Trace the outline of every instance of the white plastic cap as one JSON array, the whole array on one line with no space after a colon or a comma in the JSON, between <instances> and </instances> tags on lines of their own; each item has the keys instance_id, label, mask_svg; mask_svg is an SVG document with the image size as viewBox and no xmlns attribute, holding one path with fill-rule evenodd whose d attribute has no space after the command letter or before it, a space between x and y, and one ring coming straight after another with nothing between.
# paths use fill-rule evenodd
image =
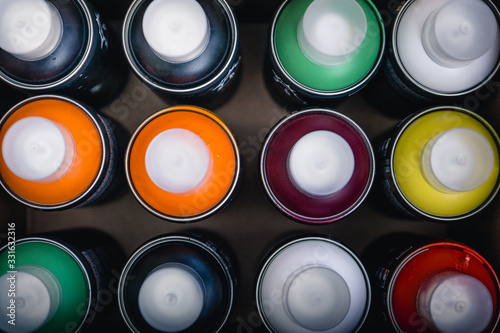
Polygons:
<instances>
[{"instance_id":1,"label":"white plastic cap","mask_svg":"<svg viewBox=\"0 0 500 333\"><path fill-rule=\"evenodd\" d=\"M15 322L15 326L8 323L9 317L7 316L0 321L0 330L3 332L13 332L20 333L34 332L50 320L59 307L61 296L60 286L55 277L48 271L40 267L35 267L15 273L8 273L0 277L0 288L3 292L0 295L0 305L7 313L11 313L10 309L14 306ZM15 290L15 296L9 297L9 290Z\"/></svg>"},{"instance_id":2,"label":"white plastic cap","mask_svg":"<svg viewBox=\"0 0 500 333\"><path fill-rule=\"evenodd\" d=\"M288 158L288 164L287 164L289 176L293 184L300 190L305 193L314 197L328 196L342 189L350 180L354 172L355 161L353 151L347 142L340 136L333 132L323 130L319 130L307 134L297 141L292 148Z\"/></svg>"},{"instance_id":3,"label":"white plastic cap","mask_svg":"<svg viewBox=\"0 0 500 333\"><path fill-rule=\"evenodd\" d=\"M318 266L300 268L289 277L284 287L283 293L286 310L291 319L303 328L314 331L324 331L333 328L343 321L350 308L350 292L348 286L341 276L330 268Z\"/></svg>"},{"instance_id":4,"label":"white plastic cap","mask_svg":"<svg viewBox=\"0 0 500 333\"><path fill-rule=\"evenodd\" d=\"M148 7L145 12L143 19L143 32L147 42L152 49L159 57L168 62L175 63L180 63L187 62L194 59L202 53L207 45L209 40L210 32L209 22L203 9L197 1L193 0L154 0Z\"/></svg>"},{"instance_id":5,"label":"white plastic cap","mask_svg":"<svg viewBox=\"0 0 500 333\"><path fill-rule=\"evenodd\" d=\"M0 0L0 48L23 60L32 61L44 58L50 54L58 45L61 39L63 32L63 27L61 17L53 5L43 0Z\"/></svg>"},{"instance_id":6,"label":"white plastic cap","mask_svg":"<svg viewBox=\"0 0 500 333\"><path fill-rule=\"evenodd\" d=\"M355 53L365 38L367 30L367 20L363 10L359 4L354 0L315 0L308 7L298 26L297 35L299 45L303 53L312 61L320 65L327 66L338 66L348 61Z\"/></svg>"},{"instance_id":7,"label":"white plastic cap","mask_svg":"<svg viewBox=\"0 0 500 333\"><path fill-rule=\"evenodd\" d=\"M494 14L491 9L484 1L476 0L454 0L447 3L435 11L427 18L422 31L422 43L429 57L439 64L446 67L462 67L485 54L495 43L498 32L498 25Z\"/></svg>"},{"instance_id":8,"label":"white plastic cap","mask_svg":"<svg viewBox=\"0 0 500 333\"><path fill-rule=\"evenodd\" d=\"M473 129L457 127L443 132L437 135L428 142L424 148L421 162L423 174L431 186L444 192L454 191L459 192L470 191L475 189L482 185L490 176L493 171L494 165L494 152L489 142L483 135Z\"/></svg>"},{"instance_id":9,"label":"white plastic cap","mask_svg":"<svg viewBox=\"0 0 500 333\"><path fill-rule=\"evenodd\" d=\"M481 332L487 327L491 320L493 315L493 302L490 294L488 290L480 281L473 277L456 272L447 271L435 275L429 279L421 286L417 298L419 314L431 325L439 332L448 333L464 333Z\"/></svg>"},{"instance_id":10,"label":"white plastic cap","mask_svg":"<svg viewBox=\"0 0 500 333\"><path fill-rule=\"evenodd\" d=\"M2 143L2 150L3 158L7 166L13 173L19 177L27 180L45 183L56 181L65 175L70 169L73 164L75 157L75 143L70 133L63 125L45 118L39 117L27 117L18 121L11 126L6 133Z\"/></svg>"},{"instance_id":11,"label":"white plastic cap","mask_svg":"<svg viewBox=\"0 0 500 333\"><path fill-rule=\"evenodd\" d=\"M165 131L156 136L148 146L145 157L146 170L150 178L157 186L166 191L171 193L188 194L194 191L205 182L210 168L212 164L212 157L210 152L204 141L197 135L189 130L177 128Z\"/></svg>"},{"instance_id":12,"label":"white plastic cap","mask_svg":"<svg viewBox=\"0 0 500 333\"><path fill-rule=\"evenodd\" d=\"M204 288L203 283L195 271L186 266L180 265L164 265L152 272L145 280L140 288L138 301L140 311L143 317L151 326L160 331L165 332L179 332L189 327L195 323L201 312L204 305Z\"/></svg>"}]
</instances>

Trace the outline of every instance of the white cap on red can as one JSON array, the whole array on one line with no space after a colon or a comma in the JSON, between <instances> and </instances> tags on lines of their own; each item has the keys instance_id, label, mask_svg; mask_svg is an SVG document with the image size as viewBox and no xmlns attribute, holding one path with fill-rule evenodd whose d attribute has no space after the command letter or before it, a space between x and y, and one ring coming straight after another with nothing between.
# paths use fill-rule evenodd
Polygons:
<instances>
[{"instance_id":1,"label":"white cap on red can","mask_svg":"<svg viewBox=\"0 0 500 333\"><path fill-rule=\"evenodd\" d=\"M482 332L489 324L493 315L493 303L491 295L485 285L477 279L471 276L454 271L446 271L437 274L427 280L421 287L417 297L418 307L418 311L425 321L440 332L447 333L459 333Z\"/></svg>"}]
</instances>

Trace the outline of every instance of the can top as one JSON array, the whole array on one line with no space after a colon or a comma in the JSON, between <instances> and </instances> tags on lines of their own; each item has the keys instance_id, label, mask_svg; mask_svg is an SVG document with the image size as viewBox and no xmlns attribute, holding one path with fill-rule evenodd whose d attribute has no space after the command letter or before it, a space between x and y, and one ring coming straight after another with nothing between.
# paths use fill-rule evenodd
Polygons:
<instances>
[{"instance_id":1,"label":"can top","mask_svg":"<svg viewBox=\"0 0 500 333\"><path fill-rule=\"evenodd\" d=\"M137 128L128 145L125 168L131 190L140 203L153 214L165 219L178 222L194 221L209 216L223 206L236 188L240 170L240 160L238 148L234 137L227 126L214 114L200 107L182 105L161 110L149 117Z\"/></svg>"},{"instance_id":2,"label":"can top","mask_svg":"<svg viewBox=\"0 0 500 333\"><path fill-rule=\"evenodd\" d=\"M14 332L18 332L18 325L27 324L28 315L31 319L28 326L43 324L43 330L50 332L60 332L65 330L68 322L74 322L76 331L80 329L84 323L91 305L92 299L91 295L95 292L94 287L88 274L88 269L82 261L73 251L64 245L48 238L36 237L31 237L16 240L16 265L18 286L16 290L16 296L26 296L24 303L27 309L33 310L21 317L21 301L16 300L16 308L19 312L21 320L17 321ZM9 254L8 247L4 246L0 252L0 260L6 260ZM11 274L7 265L2 265L0 272L2 278ZM7 301L1 294L0 302ZM78 309L82 311L65 311L69 309ZM36 330L23 330L23 332L31 332ZM6 320L0 322L7 324Z\"/></svg>"},{"instance_id":3,"label":"can top","mask_svg":"<svg viewBox=\"0 0 500 333\"><path fill-rule=\"evenodd\" d=\"M140 312L149 325L162 332L180 332L191 326L198 318L202 310L205 303L205 287L202 280L196 272L188 266L180 264L166 264L156 269L145 279L140 288L138 300Z\"/></svg>"},{"instance_id":4,"label":"can top","mask_svg":"<svg viewBox=\"0 0 500 333\"><path fill-rule=\"evenodd\" d=\"M422 317L439 332L447 333L462 332L482 332L488 325L492 318L494 309L492 297L484 284L479 280L471 276L456 272L446 271L437 274L430 278L421 286L417 299L419 306L419 312Z\"/></svg>"},{"instance_id":5,"label":"can top","mask_svg":"<svg viewBox=\"0 0 500 333\"><path fill-rule=\"evenodd\" d=\"M102 131L90 110L83 106L71 100L57 96L44 95L28 99L13 107L1 120L0 139L2 146L2 153L0 157L0 172L2 184L10 194L27 205L48 209L56 209L78 200L88 192L106 165L106 147ZM20 151L11 152L18 147L19 142L31 143L36 148L45 142L41 139L37 142L33 141L32 134L46 134L46 130L39 129L30 133L27 137L19 137L16 129L19 125L31 127L34 123L38 126L41 121L50 132L57 126L56 136L59 142L65 141L64 153L62 149L58 149L58 154L65 154L59 167L49 164L46 170L41 164L35 167L38 171L37 176L33 178L32 170L25 169L21 175L15 174L11 168L13 162L22 162L26 160L23 155L19 156ZM42 150L42 155L26 161L30 162L58 155L55 151L46 155ZM15 147L8 147L7 144L12 143L12 135L16 136ZM31 176L26 179L22 177L28 170ZM10 131L14 127L14 132Z\"/></svg>"},{"instance_id":6,"label":"can top","mask_svg":"<svg viewBox=\"0 0 500 333\"><path fill-rule=\"evenodd\" d=\"M360 5L355 0L315 0L308 7L299 24L297 36L300 48L308 58L320 65L329 66L337 66L348 61L352 58L353 54L359 47L366 36L367 24L366 16Z\"/></svg>"},{"instance_id":7,"label":"can top","mask_svg":"<svg viewBox=\"0 0 500 333\"><path fill-rule=\"evenodd\" d=\"M8 129L2 142L2 156L9 169L20 178L27 180L46 183L56 181L65 175L71 168L74 162L75 154L75 144L73 138L69 132L63 125L45 118L33 116L25 118L19 120Z\"/></svg>"},{"instance_id":8,"label":"can top","mask_svg":"<svg viewBox=\"0 0 500 333\"><path fill-rule=\"evenodd\" d=\"M0 303L3 307L8 309L12 302L11 300L15 300L16 317L22 318L22 320L17 321L15 326L8 324L6 320L0 321L0 327L3 332L33 332L41 327L51 319L59 307L61 299L61 292L59 283L53 275L47 270L40 266L24 266L14 273L7 273L0 277L0 288L7 291L14 288L15 292L15 298L9 297L7 292L3 293L0 297ZM14 284L16 288L9 287L10 284Z\"/></svg>"},{"instance_id":9,"label":"can top","mask_svg":"<svg viewBox=\"0 0 500 333\"><path fill-rule=\"evenodd\" d=\"M395 22L393 37L394 53L402 68L416 85L427 91L440 95L448 96L460 95L470 91L491 77L499 66L500 43L499 12L489 1L477 0L438 0L434 1L416 0L407 2L399 14Z\"/></svg>"},{"instance_id":10,"label":"can top","mask_svg":"<svg viewBox=\"0 0 500 333\"><path fill-rule=\"evenodd\" d=\"M422 152L422 171L425 177L432 186L444 192L462 192L474 190L484 184L488 179L492 173L495 166L495 158L493 149L490 143L481 133L466 127L457 127L445 131L436 135L427 143Z\"/></svg>"},{"instance_id":11,"label":"can top","mask_svg":"<svg viewBox=\"0 0 500 333\"><path fill-rule=\"evenodd\" d=\"M417 113L408 118L400 128L394 143L391 154L391 166L396 187L406 202L426 217L438 220L455 220L469 216L475 213L485 206L492 199L499 189L499 139L493 128L482 118L476 114L464 109L453 107L437 107ZM463 148L454 151L447 143L437 143L434 167L430 168L429 156L425 155L425 150L433 146L432 141L438 134L455 136L456 132L445 132L459 127L458 133L472 134L472 139L476 140L479 134L479 147L485 150L487 156L475 157L478 149L468 138L467 145L471 145L475 151L467 154L483 164L483 172L490 171L487 175L477 175L473 169L481 167L472 162L463 164L461 160ZM432 169L444 184L456 188L454 190L432 181ZM455 191L460 188L465 189L471 185L478 187L465 191ZM493 152L493 168L491 168L491 161L488 155ZM439 160L447 156L448 160L443 163ZM445 170L450 168L459 169L452 172ZM463 137L457 142L462 142L467 137ZM470 165L473 171L467 171ZM449 161L450 156L455 162ZM487 144L480 138L485 138ZM440 154L444 151L445 155Z\"/></svg>"},{"instance_id":12,"label":"can top","mask_svg":"<svg viewBox=\"0 0 500 333\"><path fill-rule=\"evenodd\" d=\"M61 18L55 7L48 2L43 0L20 0L16 1L2 0L0 3L0 48L23 60L32 61L44 58L50 54L58 45L62 37L63 31L63 27Z\"/></svg>"},{"instance_id":13,"label":"can top","mask_svg":"<svg viewBox=\"0 0 500 333\"><path fill-rule=\"evenodd\" d=\"M298 189L314 197L328 196L342 189L350 180L354 173L355 165L355 158L352 150L348 142L339 135L333 132L324 130L318 130L305 135L296 142L292 148L288 158L287 167L291 180Z\"/></svg>"},{"instance_id":14,"label":"can top","mask_svg":"<svg viewBox=\"0 0 500 333\"><path fill-rule=\"evenodd\" d=\"M154 0L147 8L144 14L142 23L144 36L149 45L159 57L168 62L175 63L181 63L191 61L204 51L208 43L210 35L210 28L208 19L201 5L196 0Z\"/></svg>"},{"instance_id":15,"label":"can top","mask_svg":"<svg viewBox=\"0 0 500 333\"><path fill-rule=\"evenodd\" d=\"M474 0L455 0L444 4L442 7L435 10L426 20L422 34L422 40L425 50L433 60L442 65L448 67L461 67L482 56L494 45L498 32L495 16L488 6L482 1Z\"/></svg>"},{"instance_id":16,"label":"can top","mask_svg":"<svg viewBox=\"0 0 500 333\"><path fill-rule=\"evenodd\" d=\"M260 156L260 167L262 183L269 197L281 212L298 221L306 223L330 223L340 220L354 211L363 201L372 186L374 175L374 154L369 139L361 128L349 118L333 110L321 108L309 108L290 114L278 122L269 133L264 143Z\"/></svg>"},{"instance_id":17,"label":"can top","mask_svg":"<svg viewBox=\"0 0 500 333\"><path fill-rule=\"evenodd\" d=\"M194 192L202 186L207 180L209 172L213 166L213 158L209 149L203 140L196 134L188 130L180 128L169 129L157 135L150 143L146 151L145 160L147 173L153 182L159 187L168 192L173 193L186 195Z\"/></svg>"},{"instance_id":18,"label":"can top","mask_svg":"<svg viewBox=\"0 0 500 333\"><path fill-rule=\"evenodd\" d=\"M287 313L292 320L300 326L307 329L315 331L324 331L332 328L338 325L343 321L349 310L351 295L347 284L340 274L329 268L318 266L300 268L293 272L291 276L287 279L284 289L284 300Z\"/></svg>"},{"instance_id":19,"label":"can top","mask_svg":"<svg viewBox=\"0 0 500 333\"><path fill-rule=\"evenodd\" d=\"M258 310L268 329L273 332L323 332L328 333L357 331L366 317L370 301L370 288L368 278L362 265L353 253L340 243L324 237L307 236L289 241L271 254L261 270L258 278L256 292Z\"/></svg>"},{"instance_id":20,"label":"can top","mask_svg":"<svg viewBox=\"0 0 500 333\"><path fill-rule=\"evenodd\" d=\"M187 0L135 0L131 5L124 20L122 40L126 58L136 74L149 85L162 92L180 96L190 96L207 93L216 88L222 79L237 66L239 59L239 37L236 19L229 5L223 0Z\"/></svg>"},{"instance_id":21,"label":"can top","mask_svg":"<svg viewBox=\"0 0 500 333\"><path fill-rule=\"evenodd\" d=\"M493 268L481 255L471 248L463 244L451 241L438 241L414 248L401 256L388 278L387 295L387 308L391 321L398 332L407 332L411 333L422 332L494 332L500 317L499 299L500 293L500 283Z\"/></svg>"},{"instance_id":22,"label":"can top","mask_svg":"<svg viewBox=\"0 0 500 333\"><path fill-rule=\"evenodd\" d=\"M310 93L318 94L318 96L333 96L345 93L362 85L378 66L382 57L385 40L384 36L385 32L377 8L370 2L362 0L358 1L346 0L309 0L303 1L289 0L284 2L275 17L271 31L271 37L272 57L280 69L289 79Z\"/></svg>"}]
</instances>

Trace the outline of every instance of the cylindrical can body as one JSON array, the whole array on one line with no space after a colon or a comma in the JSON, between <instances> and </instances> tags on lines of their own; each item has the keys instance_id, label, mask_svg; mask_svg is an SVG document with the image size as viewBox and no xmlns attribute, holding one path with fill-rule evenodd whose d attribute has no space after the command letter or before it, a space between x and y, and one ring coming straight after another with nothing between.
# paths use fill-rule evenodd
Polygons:
<instances>
[{"instance_id":1,"label":"cylindrical can body","mask_svg":"<svg viewBox=\"0 0 500 333\"><path fill-rule=\"evenodd\" d=\"M269 331L278 333L293 332L356 332L361 328L367 316L371 299L371 289L367 274L361 262L355 254L339 241L323 236L303 236L288 240L267 256L259 272L256 287L256 302L260 317Z\"/></svg>"},{"instance_id":2,"label":"cylindrical can body","mask_svg":"<svg viewBox=\"0 0 500 333\"><path fill-rule=\"evenodd\" d=\"M322 65L312 60L305 54L298 38L306 12L314 1L310 0L306 1L286 0L280 7L275 15L271 28L267 56L270 68L267 69L274 87L278 91L288 95L290 99L301 104L325 103L340 100L352 95L362 89L376 73L381 63L385 42L385 36L384 27L378 10L370 0L357 1L358 9L364 17L366 24L366 31L351 41L342 42L341 48L352 43L361 42L356 49L344 60L338 64L330 65ZM332 2L331 9L332 20L342 15L334 12L345 5ZM339 28L344 22L340 18L337 25L332 21L332 30L337 34L345 33ZM318 29L314 33L320 35L328 32L328 28L322 29L318 24ZM325 12L325 22L330 19Z\"/></svg>"},{"instance_id":3,"label":"cylindrical can body","mask_svg":"<svg viewBox=\"0 0 500 333\"><path fill-rule=\"evenodd\" d=\"M200 220L217 212L231 200L239 183L241 162L238 147L234 137L226 125L214 114L202 108L193 106L176 106L159 111L148 118L137 128L130 141L126 155L126 176L133 194L143 207L158 217L175 222L188 222Z\"/></svg>"},{"instance_id":4,"label":"cylindrical can body","mask_svg":"<svg viewBox=\"0 0 500 333\"><path fill-rule=\"evenodd\" d=\"M123 61L116 49L115 41L109 34L101 16L93 8L90 4L83 0L53 0L48 2L59 14L62 24L62 34L59 44L49 55L37 60L23 60L0 48L0 78L12 86L22 90L29 94L52 93L68 95L88 103L105 105L121 88L121 84L124 80L123 75Z\"/></svg>"},{"instance_id":5,"label":"cylindrical can body","mask_svg":"<svg viewBox=\"0 0 500 333\"><path fill-rule=\"evenodd\" d=\"M209 28L207 44L200 54L193 59L185 61L172 61L163 59L154 52L145 36L143 19L146 11L156 1L146 0L136 0L130 7L124 22L123 31L123 43L127 59L134 72L143 82L156 91L176 99L184 100L196 98L197 103L206 101L210 102L226 91L236 73L240 63L239 36L236 20L229 5L223 0L203 0L198 2L206 16ZM190 22L181 22L190 13L180 12L182 16L177 23L183 30ZM162 28L160 22L158 27L154 27L159 34Z\"/></svg>"},{"instance_id":6,"label":"cylindrical can body","mask_svg":"<svg viewBox=\"0 0 500 333\"><path fill-rule=\"evenodd\" d=\"M409 235L391 235L377 241L369 247L365 259L374 290L374 303L373 314L380 315L379 319L397 332L435 332L444 330L434 325L441 324L439 315L448 314L447 310L450 304L459 316L451 319L446 325L458 325L453 319L459 320L474 311L471 300L464 297L467 293L466 284L457 289L455 284L444 284L446 293L439 295L439 284L434 290L439 298L434 301L429 308L419 306L428 284L433 282L438 276L453 276L464 278L469 284L472 280L474 286L479 285L484 293L475 293L476 308L487 303L488 310L460 323L462 331L494 332L500 316L498 301L500 286L497 276L488 261L473 249L459 242L447 240L440 241L424 239ZM429 310L434 312L434 323L426 314ZM475 329L466 329L467 325L476 326ZM455 326L454 331L460 331Z\"/></svg>"},{"instance_id":7,"label":"cylindrical can body","mask_svg":"<svg viewBox=\"0 0 500 333\"><path fill-rule=\"evenodd\" d=\"M90 108L69 98L52 95L45 95L26 99L12 108L1 120L0 139L2 143L2 156L0 160L1 185L14 198L28 207L44 210L59 210L88 205L100 198L109 188L116 177L117 171L118 147L111 123ZM35 134L38 125L26 132L19 131L20 126L31 121L49 123L51 127L56 126L56 132L68 142L61 152L70 158L58 161L61 165L57 169L52 166L55 148L48 133ZM30 174L40 168L45 170L54 168L52 174L42 178L31 178Z\"/></svg>"},{"instance_id":8,"label":"cylindrical can body","mask_svg":"<svg viewBox=\"0 0 500 333\"><path fill-rule=\"evenodd\" d=\"M17 326L7 322L10 318L2 318L2 332L15 332L23 326L29 331L44 332L78 332L94 323L97 318L117 303L115 292L124 259L122 251L110 236L91 230L75 230L34 235L11 241L1 249L0 255L2 259L0 275L6 275L15 287L12 294L6 295L7 301L17 306L13 323L17 323ZM36 313L43 313L42 307L53 306L57 307L40 319ZM42 289L41 298L34 297L39 291L32 288ZM32 309L34 313L28 313L23 309ZM44 282L35 285L32 280ZM54 292L58 296L49 298ZM25 275L32 278L25 280ZM44 295L44 290L51 291Z\"/></svg>"},{"instance_id":9,"label":"cylindrical can body","mask_svg":"<svg viewBox=\"0 0 500 333\"><path fill-rule=\"evenodd\" d=\"M119 304L122 315L130 329L135 332L219 332L228 318L234 301L236 285L236 281L231 261L225 252L219 249L220 244L215 244L201 237L192 235L172 234L159 237L148 242L142 246L131 256L122 273L119 286ZM175 274L181 274L183 282L175 281ZM160 284L155 283L156 275L164 280ZM168 299L176 301L169 303L170 308L165 308L165 303ZM156 307L162 308L163 313L156 313ZM171 321L164 321L164 318L171 318ZM160 302L155 306L158 296ZM192 296L189 300L187 295Z\"/></svg>"},{"instance_id":10,"label":"cylindrical can body","mask_svg":"<svg viewBox=\"0 0 500 333\"><path fill-rule=\"evenodd\" d=\"M272 203L287 216L304 223L318 224L334 222L349 215L363 202L371 188L375 173L375 163L374 154L369 139L361 128L352 120L343 114L329 109L311 108L293 113L279 121L269 133L262 147L260 159L260 175L263 186Z\"/></svg>"},{"instance_id":11,"label":"cylindrical can body","mask_svg":"<svg viewBox=\"0 0 500 333\"><path fill-rule=\"evenodd\" d=\"M434 59L425 42L424 29L438 11L450 5L453 1L410 0L398 7L392 18L392 24L388 27L387 50L382 66L370 88L371 99L380 107L401 115L421 108L439 104L449 104L465 102L465 98L489 84L499 67L500 40L498 36L490 41L486 41L489 50L479 57L461 65L442 64ZM498 32L500 15L492 1L486 0L478 2L488 9L495 22L486 30ZM460 16L464 22L472 22L462 13L458 12L452 15ZM454 19L450 18L448 27L452 30L455 26ZM453 42L453 37L450 33L444 42ZM456 43L465 49L470 43ZM474 37L479 41L485 38ZM456 37L460 38L460 32Z\"/></svg>"},{"instance_id":12,"label":"cylindrical can body","mask_svg":"<svg viewBox=\"0 0 500 333\"><path fill-rule=\"evenodd\" d=\"M491 201L498 191L499 187L498 171L499 139L495 131L488 122L478 115L465 109L454 107L436 107L412 114L398 124L393 131L378 147L377 182L388 200L394 207L408 216L431 221L453 221L469 217L484 208ZM476 155L473 148L468 156L466 152L469 139L462 140L457 155L453 149L447 149L445 141L441 140L441 145L444 149L440 156L448 156L453 163L445 174L454 177L455 171L473 165L473 169L481 168L479 164L473 164L479 161L485 161L489 166L482 174L482 178L473 188L461 189L449 189L435 184L424 168L428 147L432 147L439 137L445 138L446 134L457 130L461 132L469 132L480 138L486 147L486 151L478 150ZM463 150L465 159L461 160L460 148ZM436 158L440 151L436 150Z\"/></svg>"}]
</instances>

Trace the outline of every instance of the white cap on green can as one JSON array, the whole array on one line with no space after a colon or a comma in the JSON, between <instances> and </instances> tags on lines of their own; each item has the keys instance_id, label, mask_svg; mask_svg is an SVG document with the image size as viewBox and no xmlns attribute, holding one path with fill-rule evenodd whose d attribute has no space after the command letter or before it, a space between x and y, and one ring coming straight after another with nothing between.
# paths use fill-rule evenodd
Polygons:
<instances>
[{"instance_id":1,"label":"white cap on green can","mask_svg":"<svg viewBox=\"0 0 500 333\"><path fill-rule=\"evenodd\" d=\"M337 66L346 63L355 53L365 38L367 30L367 20L364 12L360 5L354 0L315 0L309 5L298 26L297 35L299 45L303 53L312 61L320 65L327 66Z\"/></svg>"}]
</instances>

